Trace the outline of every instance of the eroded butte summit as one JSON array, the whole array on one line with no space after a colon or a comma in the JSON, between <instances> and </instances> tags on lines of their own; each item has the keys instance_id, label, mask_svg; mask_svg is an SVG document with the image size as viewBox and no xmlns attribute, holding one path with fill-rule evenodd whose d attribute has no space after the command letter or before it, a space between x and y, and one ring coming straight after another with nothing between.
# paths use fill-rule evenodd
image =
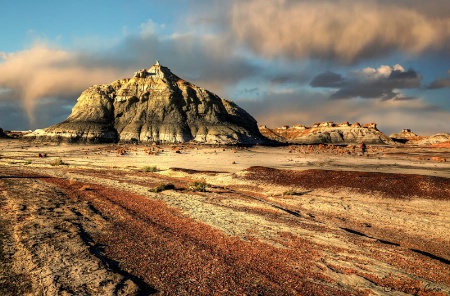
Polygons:
<instances>
[{"instance_id":1,"label":"eroded butte summit","mask_svg":"<svg viewBox=\"0 0 450 296\"><path fill-rule=\"evenodd\" d=\"M125 141L139 141L169 143L193 142L215 144L259 144L268 141L259 132L256 120L244 110L231 101L222 98L211 92L186 81L171 72L169 68L163 66L158 62L149 68L137 71L132 78L121 79L108 84L94 85L83 91L74 107L70 116L64 121L41 130L37 130L28 136L36 139L72 142L89 142L93 143Z\"/></svg>"}]
</instances>

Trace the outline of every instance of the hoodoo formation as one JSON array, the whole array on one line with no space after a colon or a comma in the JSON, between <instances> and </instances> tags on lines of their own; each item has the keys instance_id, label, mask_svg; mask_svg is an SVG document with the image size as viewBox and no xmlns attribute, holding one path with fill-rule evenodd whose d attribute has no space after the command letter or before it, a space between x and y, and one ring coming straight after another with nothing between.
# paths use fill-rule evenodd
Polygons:
<instances>
[{"instance_id":1,"label":"hoodoo formation","mask_svg":"<svg viewBox=\"0 0 450 296\"><path fill-rule=\"evenodd\" d=\"M110 84L96 85L90 87L82 93L74 107L70 116L64 121L44 129L33 132L30 136L39 139L73 142L94 142L141 141L167 143L178 143L192 141L201 143L242 144L254 144L263 143L267 140L259 132L256 120L245 111L232 102L219 97L209 91L188 82L178 77L165 67L156 62L150 69L144 69L136 72L132 78L117 80Z\"/></svg>"}]
</instances>

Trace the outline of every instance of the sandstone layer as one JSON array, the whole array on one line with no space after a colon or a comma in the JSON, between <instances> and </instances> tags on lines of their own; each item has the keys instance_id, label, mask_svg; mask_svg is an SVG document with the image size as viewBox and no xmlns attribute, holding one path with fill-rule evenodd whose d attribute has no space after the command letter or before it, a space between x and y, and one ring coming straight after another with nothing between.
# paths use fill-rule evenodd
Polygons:
<instances>
[{"instance_id":1,"label":"sandstone layer","mask_svg":"<svg viewBox=\"0 0 450 296\"><path fill-rule=\"evenodd\" d=\"M281 142L297 144L355 144L363 142L363 141L368 144L393 144L392 140L377 129L377 125L375 123L365 124L362 125L358 123L351 124L347 122L339 124L336 124L332 122L315 123L312 127L308 127L301 125L297 125L292 127L286 126L279 128L270 129L265 126L260 126L259 128L262 134L266 137Z\"/></svg>"},{"instance_id":2,"label":"sandstone layer","mask_svg":"<svg viewBox=\"0 0 450 296\"><path fill-rule=\"evenodd\" d=\"M253 144L264 143L266 139L259 133L256 120L245 111L229 100L224 99L209 91L183 80L174 74L167 67L161 66L158 62L149 69L144 69L135 73L134 77L115 81L110 84L92 86L82 93L73 109L71 114L65 121L41 130L36 130L30 137L53 140L72 142L101 142L138 141L168 143L178 143L191 141L200 143L243 144Z\"/></svg>"}]
</instances>

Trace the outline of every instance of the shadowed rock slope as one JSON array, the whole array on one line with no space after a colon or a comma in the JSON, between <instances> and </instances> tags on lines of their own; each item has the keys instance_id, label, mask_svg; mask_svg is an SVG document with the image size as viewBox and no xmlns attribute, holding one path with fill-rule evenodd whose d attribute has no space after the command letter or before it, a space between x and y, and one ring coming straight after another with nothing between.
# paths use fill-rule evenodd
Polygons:
<instances>
[{"instance_id":1,"label":"shadowed rock slope","mask_svg":"<svg viewBox=\"0 0 450 296\"><path fill-rule=\"evenodd\" d=\"M202 88L185 81L174 74L167 67L161 66L158 62L150 68L137 71L133 78L117 80L110 84L92 86L82 93L73 109L71 114L65 121L42 130L37 130L30 136L36 138L72 142L99 142L138 141L168 143L177 143L191 141L212 144L216 143L229 144L254 144L263 143L267 140L260 133L255 119L234 103L224 99Z\"/></svg>"}]
</instances>

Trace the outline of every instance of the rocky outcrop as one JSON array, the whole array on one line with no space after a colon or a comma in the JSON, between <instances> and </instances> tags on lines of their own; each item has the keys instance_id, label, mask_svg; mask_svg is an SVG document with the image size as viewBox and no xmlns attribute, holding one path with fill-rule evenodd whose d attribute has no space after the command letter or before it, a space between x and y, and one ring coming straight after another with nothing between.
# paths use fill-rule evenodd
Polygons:
<instances>
[{"instance_id":1,"label":"rocky outcrop","mask_svg":"<svg viewBox=\"0 0 450 296\"><path fill-rule=\"evenodd\" d=\"M450 134L446 133L440 133L430 136L420 136L414 133L409 129L404 129L399 133L394 133L388 136L396 142L397 142L412 146L439 146L444 147L450 146Z\"/></svg>"},{"instance_id":2,"label":"rocky outcrop","mask_svg":"<svg viewBox=\"0 0 450 296\"><path fill-rule=\"evenodd\" d=\"M377 129L377 125L375 123L365 124L362 125L358 123L349 124L348 122L336 124L332 122L324 122L320 123L316 123L311 127L307 127L302 125L298 125L291 127L287 126L271 129L264 126L259 127L261 132L265 137L276 140L281 142L297 144L323 144L327 143L334 144L352 144L364 142L368 144L393 144L392 140Z\"/></svg>"},{"instance_id":3,"label":"rocky outcrop","mask_svg":"<svg viewBox=\"0 0 450 296\"><path fill-rule=\"evenodd\" d=\"M389 136L389 137L395 141L404 142L406 142L413 139L417 139L418 135L417 135L409 129L404 129L399 133L394 133Z\"/></svg>"},{"instance_id":4,"label":"rocky outcrop","mask_svg":"<svg viewBox=\"0 0 450 296\"><path fill-rule=\"evenodd\" d=\"M410 140L406 143L409 145L425 146L432 145L437 145L445 143L446 144L450 143L450 134L448 133L440 133L427 137L418 137L415 139Z\"/></svg>"},{"instance_id":5,"label":"rocky outcrop","mask_svg":"<svg viewBox=\"0 0 450 296\"><path fill-rule=\"evenodd\" d=\"M99 142L138 141L168 143L176 143L192 141L201 143L248 144L264 143L266 139L260 133L255 119L233 102L226 100L202 88L183 80L174 74L166 67L162 66L158 62L149 69L144 69L136 72L132 78L118 80L108 85L95 85L89 88L82 93L72 111L71 115L63 122L35 132L30 136L35 138L74 142Z\"/></svg>"}]
</instances>

